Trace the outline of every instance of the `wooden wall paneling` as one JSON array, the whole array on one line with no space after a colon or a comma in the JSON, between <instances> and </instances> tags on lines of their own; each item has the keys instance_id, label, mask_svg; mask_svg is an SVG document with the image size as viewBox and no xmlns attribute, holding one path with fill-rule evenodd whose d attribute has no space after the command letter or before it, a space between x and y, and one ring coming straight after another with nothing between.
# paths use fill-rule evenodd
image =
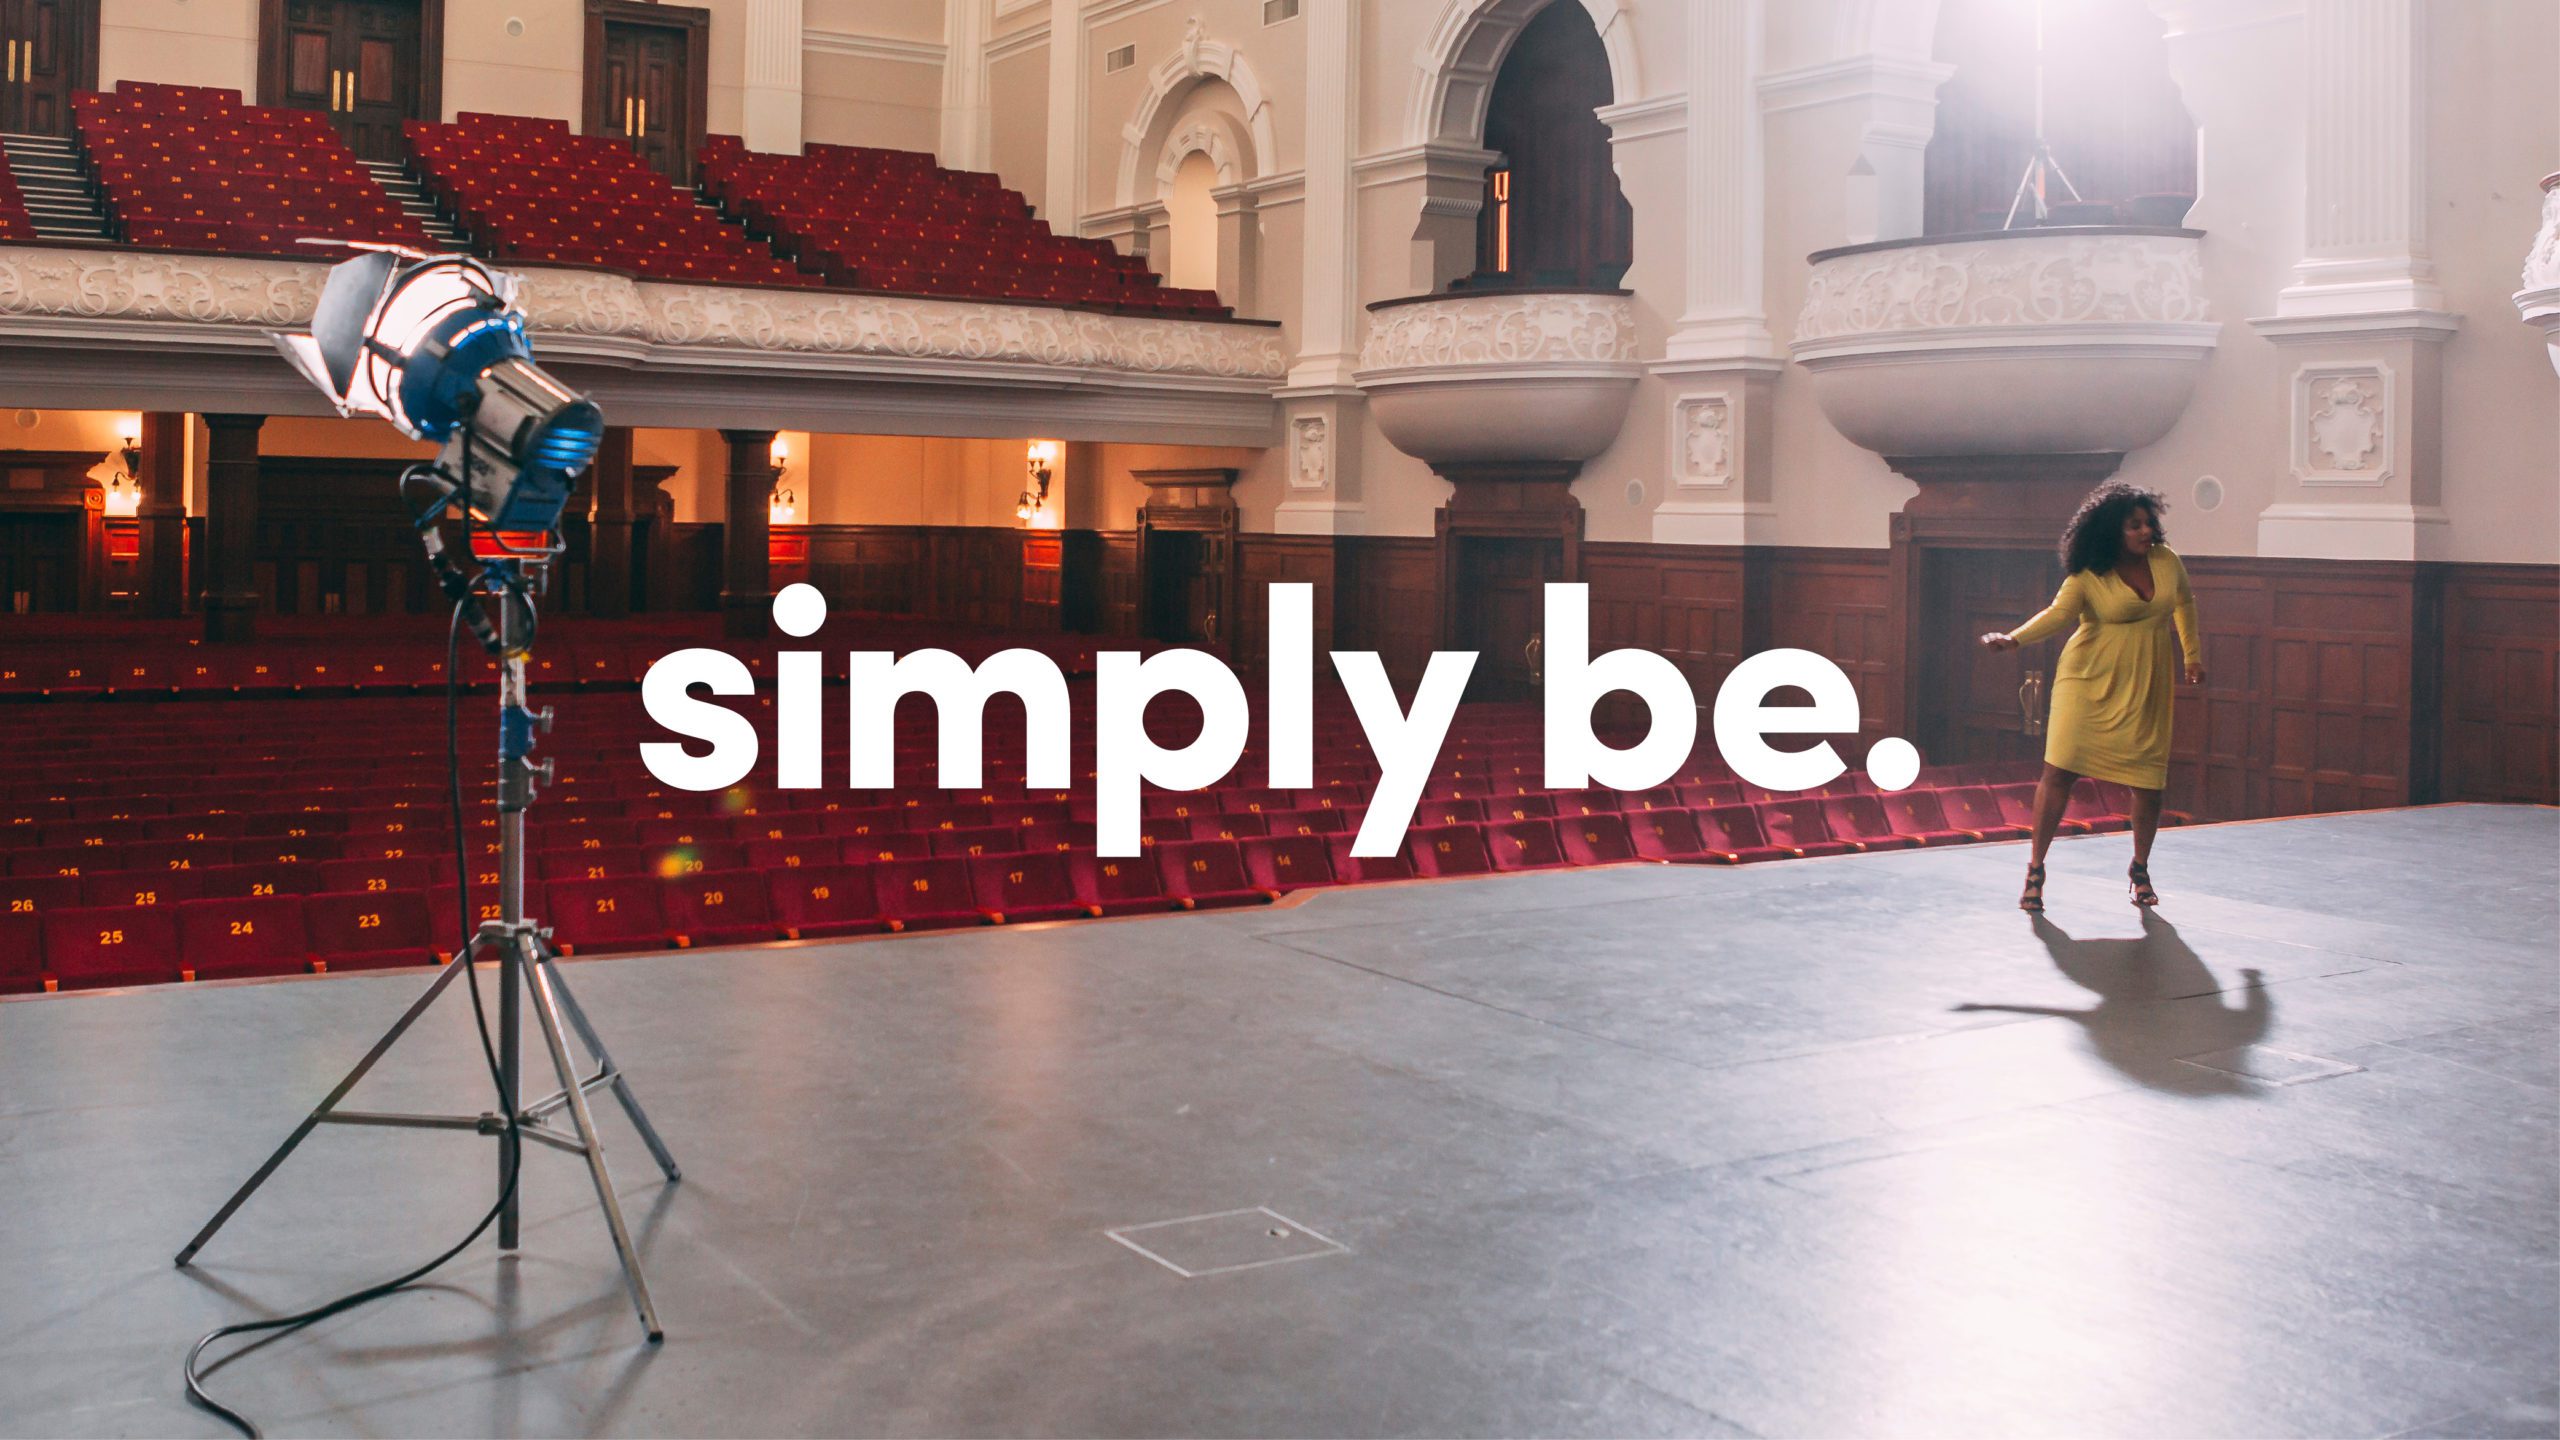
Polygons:
<instances>
[{"instance_id":1,"label":"wooden wall paneling","mask_svg":"<svg viewBox=\"0 0 2560 1440\"><path fill-rule=\"evenodd\" d=\"M1409 697L1429 662L1439 608L1434 587L1437 570L1437 546L1433 540L1419 537L1363 537L1339 541L1338 557L1347 564L1348 575L1337 582L1350 599L1348 613L1336 612L1337 648L1374 651L1401 694Z\"/></svg>"},{"instance_id":2,"label":"wooden wall paneling","mask_svg":"<svg viewBox=\"0 0 2560 1440\"><path fill-rule=\"evenodd\" d=\"M2265 634L2267 687L2264 696L2268 726L2265 763L2270 785L2269 813L2284 815L2404 804L2409 798L2411 707L2411 579L2407 568L2296 562L2273 570Z\"/></svg>"},{"instance_id":3,"label":"wooden wall paneling","mask_svg":"<svg viewBox=\"0 0 2560 1440\"><path fill-rule=\"evenodd\" d=\"M2560 569L2551 566L2483 565L2443 566L2443 685L2441 709L2442 799L2504 801L2560 804Z\"/></svg>"},{"instance_id":4,"label":"wooden wall paneling","mask_svg":"<svg viewBox=\"0 0 2560 1440\"><path fill-rule=\"evenodd\" d=\"M2173 708L2171 777L2166 804L2204 818L2222 819L2267 815L2272 787L2264 759L2267 743L2265 634L2271 621L2273 586L2247 562L2199 558L2189 561L2190 579L2197 598L2207 677L2203 687L2180 686Z\"/></svg>"},{"instance_id":5,"label":"wooden wall paneling","mask_svg":"<svg viewBox=\"0 0 2560 1440\"><path fill-rule=\"evenodd\" d=\"M1100 577L1099 634L1131 638L1139 633L1140 613L1137 533L1133 531L1100 531Z\"/></svg>"},{"instance_id":6,"label":"wooden wall paneling","mask_svg":"<svg viewBox=\"0 0 2560 1440\"><path fill-rule=\"evenodd\" d=\"M1230 649L1240 673L1259 674L1268 663L1269 585L1301 582L1312 586L1311 629L1320 677L1330 673L1322 655L1333 647L1337 584L1335 541L1329 536L1239 535L1237 561L1240 576L1236 622L1229 632Z\"/></svg>"},{"instance_id":7,"label":"wooden wall paneling","mask_svg":"<svg viewBox=\"0 0 2560 1440\"><path fill-rule=\"evenodd\" d=\"M1617 648L1638 648L1663 655L1682 673L1698 702L1701 735L1709 729L1714 696L1731 669L1748 653L1748 573L1752 553L1730 547L1673 547L1639 544L1588 544L1582 550L1583 580L1588 584L1591 606L1591 651L1595 655ZM1611 725L1641 721L1641 707L1630 696L1612 694L1603 704L1603 720Z\"/></svg>"},{"instance_id":8,"label":"wooden wall paneling","mask_svg":"<svg viewBox=\"0 0 2560 1440\"><path fill-rule=\"evenodd\" d=\"M1892 600L1893 569L1888 551L1804 548L1776 550L1769 582L1769 644L1775 647L1808 649L1831 660L1848 675L1859 696L1861 726L1854 754L1843 753L1853 768L1863 768L1865 752L1876 739L1895 732L1887 726L1899 712L1900 677L1895 671L1899 623Z\"/></svg>"}]
</instances>

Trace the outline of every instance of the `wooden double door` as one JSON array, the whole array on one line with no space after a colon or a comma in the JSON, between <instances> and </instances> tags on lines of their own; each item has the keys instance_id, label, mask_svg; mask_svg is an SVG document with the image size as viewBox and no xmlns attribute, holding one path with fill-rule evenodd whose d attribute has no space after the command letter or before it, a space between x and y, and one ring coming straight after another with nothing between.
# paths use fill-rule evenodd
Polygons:
<instances>
[{"instance_id":1,"label":"wooden double door","mask_svg":"<svg viewBox=\"0 0 2560 1440\"><path fill-rule=\"evenodd\" d=\"M0 39L5 39L6 81L0 84L0 132L67 137L73 132L70 98L74 90L95 89L97 78L98 0L0 0Z\"/></svg>"},{"instance_id":2,"label":"wooden double door","mask_svg":"<svg viewBox=\"0 0 2560 1440\"><path fill-rule=\"evenodd\" d=\"M588 0L585 133L613 136L632 148L654 170L680 182L692 181L695 153L704 138L707 121L707 10L687 6L633 3L629 0Z\"/></svg>"},{"instance_id":3,"label":"wooden double door","mask_svg":"<svg viewBox=\"0 0 2560 1440\"><path fill-rule=\"evenodd\" d=\"M440 118L442 0L263 0L268 19L262 52L262 91L265 103L323 111L360 158L396 162L407 155L400 127L406 120Z\"/></svg>"},{"instance_id":4,"label":"wooden double door","mask_svg":"<svg viewBox=\"0 0 2560 1440\"><path fill-rule=\"evenodd\" d=\"M2051 602L2062 576L2058 559L2050 549L1958 548L1930 545L1919 548L1926 599L1920 611L1927 619L1919 657L1920 734L1912 737L1932 763L1953 764L2040 758L2043 740L2026 733L2019 687L2028 671L2043 673L2049 708L2055 663L2068 632L2016 651L1992 652L1979 646L1980 634L2011 630Z\"/></svg>"}]
</instances>

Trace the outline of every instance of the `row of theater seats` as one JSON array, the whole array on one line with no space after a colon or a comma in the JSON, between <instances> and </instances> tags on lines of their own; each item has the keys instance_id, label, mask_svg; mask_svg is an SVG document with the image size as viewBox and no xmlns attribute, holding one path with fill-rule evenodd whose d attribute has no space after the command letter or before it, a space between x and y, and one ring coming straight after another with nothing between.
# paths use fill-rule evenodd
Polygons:
<instances>
[{"instance_id":1,"label":"row of theater seats","mask_svg":"<svg viewBox=\"0 0 2560 1440\"><path fill-rule=\"evenodd\" d=\"M315 111L241 105L237 92L124 81L111 93L79 92L72 99L77 137L109 219L128 244L142 247L310 257L305 238L359 239L424 247L432 243L361 165L323 114Z\"/></svg>"},{"instance_id":2,"label":"row of theater seats","mask_svg":"<svg viewBox=\"0 0 2560 1440\"><path fill-rule=\"evenodd\" d=\"M445 637L441 629L349 639L287 638L238 647L201 645L153 634L139 639L105 632L95 638L0 642L0 700L31 698L60 700L189 698L289 694L316 697L371 693L396 694L442 689L446 671ZM528 677L539 688L627 689L641 683L654 661L681 648L719 644L718 637L679 626L567 621L529 658ZM1031 648L1047 656L1068 676L1091 675L1102 643L1087 635L989 636L983 632L895 617L844 617L834 626L794 645L836 655L850 649L948 649L974 665L1001 648ZM465 687L494 687L499 663L466 645L459 670ZM771 654L751 649L737 656L759 678L771 672ZM1163 645L1133 640L1111 640L1111 647L1151 653Z\"/></svg>"},{"instance_id":3,"label":"row of theater seats","mask_svg":"<svg viewBox=\"0 0 2560 1440\"><path fill-rule=\"evenodd\" d=\"M806 288L819 286L1084 306L1197 318L1230 315L1214 293L1170 287L1105 241L1056 234L992 174L943 170L927 154L813 144L798 155L752 155L735 136L711 136L698 157L711 210L613 137L576 135L562 120L465 112L451 124L412 120L402 127L413 173L487 259L602 266L669 281ZM113 229L127 244L149 248L308 256L312 237L433 245L318 111L242 104L238 91L125 81L109 92L81 92L72 97L78 143ZM35 238L14 178L0 178L0 240Z\"/></svg>"},{"instance_id":4,"label":"row of theater seats","mask_svg":"<svg viewBox=\"0 0 2560 1440\"><path fill-rule=\"evenodd\" d=\"M602 265L664 280L794 286L823 284L696 203L694 196L653 170L630 148L609 136L577 136L564 121L466 112L450 125L411 120L402 127L415 167L427 190L491 259Z\"/></svg>"},{"instance_id":5,"label":"row of theater seats","mask_svg":"<svg viewBox=\"0 0 2560 1440\"><path fill-rule=\"evenodd\" d=\"M11 169L6 163L0 163L0 240L33 241L39 239L22 190Z\"/></svg>"},{"instance_id":6,"label":"row of theater seats","mask_svg":"<svg viewBox=\"0 0 2560 1440\"><path fill-rule=\"evenodd\" d=\"M896 292L1006 298L1053 304L1096 304L1183 315L1229 314L1214 292L1167 287L1136 257L1123 255L1105 241L1056 234L1034 216L1025 198L987 173L944 170L929 154L811 143L798 155L750 153L736 137L713 136L698 154L702 190L747 229L831 284Z\"/></svg>"},{"instance_id":7,"label":"row of theater seats","mask_svg":"<svg viewBox=\"0 0 2560 1440\"><path fill-rule=\"evenodd\" d=\"M1496 802L1511 818L1485 819L1483 802L1427 805L1396 856L1353 856L1357 812L1325 809L1270 815L1228 810L1148 824L1139 857L1098 856L1090 827L1056 819L997 826L836 834L833 827L745 842L675 836L660 844L550 850L534 856L543 918L564 954L700 947L1267 903L1295 890L1345 884L1649 861L1728 864L2023 837L2033 809L2032 783L1876 794L1855 793L1691 807L1585 790L1563 805ZM441 859L378 843L376 856L315 861L303 856L243 864L76 875L12 875L0 880L0 991L55 990L434 963L461 917ZM2122 795L2083 798L2066 831L2123 829ZM496 918L493 870L475 875L475 918Z\"/></svg>"}]
</instances>

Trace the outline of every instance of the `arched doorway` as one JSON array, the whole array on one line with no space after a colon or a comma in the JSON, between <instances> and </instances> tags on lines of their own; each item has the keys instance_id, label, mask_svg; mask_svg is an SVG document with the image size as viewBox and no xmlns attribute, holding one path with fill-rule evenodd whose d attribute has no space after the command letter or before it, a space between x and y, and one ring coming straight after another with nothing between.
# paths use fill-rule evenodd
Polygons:
<instances>
[{"instance_id":1,"label":"arched doorway","mask_svg":"<svg viewBox=\"0 0 2560 1440\"><path fill-rule=\"evenodd\" d=\"M1462 283L1471 288L1492 285L1616 288L1632 260L1632 211L1615 173L1609 127L1595 113L1614 99L1610 62L1598 30L1583 6L1563 0L1538 12L1519 32L1496 74L1486 110L1482 145L1502 158L1487 175L1474 272Z\"/></svg>"}]
</instances>

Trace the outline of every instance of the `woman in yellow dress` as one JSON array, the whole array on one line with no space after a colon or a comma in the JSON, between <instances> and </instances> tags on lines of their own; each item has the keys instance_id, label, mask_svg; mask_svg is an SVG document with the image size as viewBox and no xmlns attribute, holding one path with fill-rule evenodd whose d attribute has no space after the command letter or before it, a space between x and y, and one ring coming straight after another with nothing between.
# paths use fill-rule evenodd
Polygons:
<instances>
[{"instance_id":1,"label":"woman in yellow dress","mask_svg":"<svg viewBox=\"0 0 2560 1440\"><path fill-rule=\"evenodd\" d=\"M2041 913L2046 854L2078 778L2085 775L2131 788L2134 857L2128 873L2131 900L2142 907L2159 903L2147 869L2167 777L2175 668L2169 642L2173 622L2187 684L2200 684L2204 677L2195 605L2184 565L2167 546L2159 517L2166 504L2156 491L2114 481L2092 491L2064 531L2060 553L2067 574L2052 604L2012 632L1984 634L1983 646L2008 651L2077 625L2057 663L2022 909Z\"/></svg>"}]
</instances>

